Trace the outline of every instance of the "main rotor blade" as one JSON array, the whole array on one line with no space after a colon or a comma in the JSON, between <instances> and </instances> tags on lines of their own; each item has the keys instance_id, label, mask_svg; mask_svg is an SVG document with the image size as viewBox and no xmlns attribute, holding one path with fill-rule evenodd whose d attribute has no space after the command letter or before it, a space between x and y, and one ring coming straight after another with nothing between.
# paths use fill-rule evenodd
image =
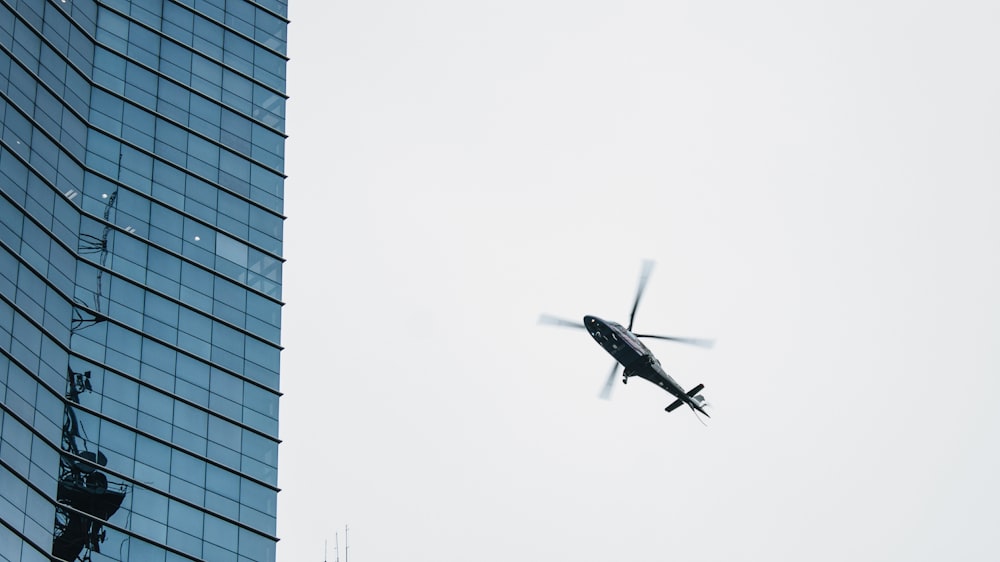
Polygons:
<instances>
[{"instance_id":1,"label":"main rotor blade","mask_svg":"<svg viewBox=\"0 0 1000 562\"><path fill-rule=\"evenodd\" d=\"M639 284L631 312L627 329L631 331L633 324L636 311L643 293L650 274L654 265L654 262L650 260L644 260L642 266Z\"/></svg>"},{"instance_id":2,"label":"main rotor blade","mask_svg":"<svg viewBox=\"0 0 1000 562\"><path fill-rule=\"evenodd\" d=\"M600 394L600 398L605 400L609 400L611 395L615 377L620 365L619 363L615 362L613 367L607 378L604 386Z\"/></svg>"},{"instance_id":3,"label":"main rotor blade","mask_svg":"<svg viewBox=\"0 0 1000 562\"><path fill-rule=\"evenodd\" d=\"M633 334L637 337L644 338L665 340L711 349L714 345L714 340L709 339L678 337L657 335L641 334Z\"/></svg>"},{"instance_id":4,"label":"main rotor blade","mask_svg":"<svg viewBox=\"0 0 1000 562\"><path fill-rule=\"evenodd\" d=\"M581 322L568 320L544 314L539 316L539 323L574 328L585 329L585 326Z\"/></svg>"}]
</instances>

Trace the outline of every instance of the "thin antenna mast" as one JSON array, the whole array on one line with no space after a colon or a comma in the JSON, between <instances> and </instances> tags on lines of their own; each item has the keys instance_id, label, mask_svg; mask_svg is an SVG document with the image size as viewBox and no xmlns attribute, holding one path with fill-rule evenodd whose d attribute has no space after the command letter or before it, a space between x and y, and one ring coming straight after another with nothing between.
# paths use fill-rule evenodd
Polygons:
<instances>
[{"instance_id":1,"label":"thin antenna mast","mask_svg":"<svg viewBox=\"0 0 1000 562\"><path fill-rule=\"evenodd\" d=\"M335 562L340 562L339 555L339 533L335 533L335 548L336 552L335 557Z\"/></svg>"},{"instance_id":2,"label":"thin antenna mast","mask_svg":"<svg viewBox=\"0 0 1000 562\"><path fill-rule=\"evenodd\" d=\"M349 526L345 524L345 562L348 562L349 558L349 547L348 534Z\"/></svg>"}]
</instances>

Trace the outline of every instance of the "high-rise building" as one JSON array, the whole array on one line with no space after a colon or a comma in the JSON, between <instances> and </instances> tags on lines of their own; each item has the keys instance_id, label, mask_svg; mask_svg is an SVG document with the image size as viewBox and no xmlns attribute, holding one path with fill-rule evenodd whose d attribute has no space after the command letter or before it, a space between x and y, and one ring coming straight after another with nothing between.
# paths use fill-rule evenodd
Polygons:
<instances>
[{"instance_id":1,"label":"high-rise building","mask_svg":"<svg viewBox=\"0 0 1000 562\"><path fill-rule=\"evenodd\" d=\"M0 560L267 561L275 558L286 46L287 0L0 0L0 425Z\"/></svg>"}]
</instances>

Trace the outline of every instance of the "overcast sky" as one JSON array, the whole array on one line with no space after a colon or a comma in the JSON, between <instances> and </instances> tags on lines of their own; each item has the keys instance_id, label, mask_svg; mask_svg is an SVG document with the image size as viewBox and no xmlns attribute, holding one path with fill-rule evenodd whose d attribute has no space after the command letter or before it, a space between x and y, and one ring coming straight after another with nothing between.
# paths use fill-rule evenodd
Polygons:
<instances>
[{"instance_id":1,"label":"overcast sky","mask_svg":"<svg viewBox=\"0 0 1000 562\"><path fill-rule=\"evenodd\" d=\"M278 559L297 562L335 560L334 537L350 524L350 559L356 562L663 561L986 561L1000 558L1000 451L1000 38L997 2L701 2L513 0L291 1L284 294ZM643 258L657 261L634 325L637 331L716 338L713 351L650 342L666 371L687 388L703 382L713 417L704 428L687 409L663 412L672 397L642 380L616 386L613 401L596 398L613 360L583 332L536 324L541 312L577 319L588 313L626 323Z\"/></svg>"}]
</instances>

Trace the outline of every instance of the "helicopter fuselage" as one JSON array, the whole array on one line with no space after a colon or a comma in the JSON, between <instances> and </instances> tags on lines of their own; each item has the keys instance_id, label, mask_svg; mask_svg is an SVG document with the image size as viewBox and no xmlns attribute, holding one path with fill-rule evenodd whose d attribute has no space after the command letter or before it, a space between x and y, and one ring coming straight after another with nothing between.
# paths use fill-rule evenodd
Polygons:
<instances>
[{"instance_id":1,"label":"helicopter fuselage","mask_svg":"<svg viewBox=\"0 0 1000 562\"><path fill-rule=\"evenodd\" d=\"M675 404L667 408L671 411L677 406L684 403L708 416L702 407L702 403L693 398L702 387L700 386L686 394L683 387L664 371L659 361L637 336L618 323L588 315L584 317L584 326L593 339L624 367L624 383L632 376L638 376L661 388L676 398Z\"/></svg>"}]
</instances>

